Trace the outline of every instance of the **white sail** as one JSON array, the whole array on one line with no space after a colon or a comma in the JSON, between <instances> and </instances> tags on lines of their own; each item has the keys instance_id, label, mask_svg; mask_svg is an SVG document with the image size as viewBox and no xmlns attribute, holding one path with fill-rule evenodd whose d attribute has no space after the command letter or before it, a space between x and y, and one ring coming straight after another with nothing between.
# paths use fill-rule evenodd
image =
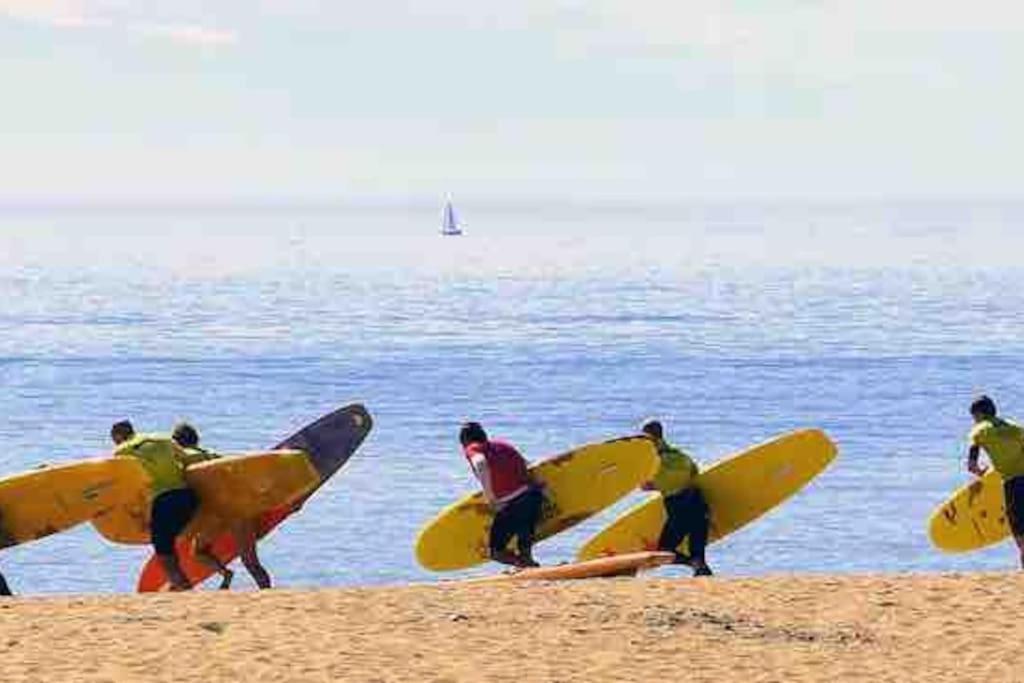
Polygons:
<instances>
[{"instance_id":1,"label":"white sail","mask_svg":"<svg viewBox=\"0 0 1024 683\"><path fill-rule=\"evenodd\" d=\"M444 208L442 220L442 225L441 234L451 236L461 235L462 231L460 227L453 207L451 201L447 201Z\"/></svg>"}]
</instances>

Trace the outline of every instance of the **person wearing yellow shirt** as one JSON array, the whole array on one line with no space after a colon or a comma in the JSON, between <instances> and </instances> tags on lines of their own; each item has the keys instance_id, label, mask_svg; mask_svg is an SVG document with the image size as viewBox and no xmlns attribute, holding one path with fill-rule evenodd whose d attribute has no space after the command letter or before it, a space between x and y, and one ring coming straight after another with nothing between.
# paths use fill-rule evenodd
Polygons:
<instances>
[{"instance_id":1,"label":"person wearing yellow shirt","mask_svg":"<svg viewBox=\"0 0 1024 683\"><path fill-rule=\"evenodd\" d=\"M980 452L984 450L993 468L1002 478L1007 519L1012 533L1019 550L1021 566L1024 570L1024 429L1012 422L998 417L996 405L990 397L984 395L975 399L970 406L970 412L975 424L969 435L969 447L967 459L967 469L979 478L987 473L989 468L979 465Z\"/></svg>"},{"instance_id":2,"label":"person wearing yellow shirt","mask_svg":"<svg viewBox=\"0 0 1024 683\"><path fill-rule=\"evenodd\" d=\"M271 588L271 579L269 573L261 563L256 550L256 520L233 520L230 531L233 536L243 564L256 584L261 589ZM186 468L197 463L218 458L219 455L199 446L199 432L190 423L182 422L175 425L171 437L182 449L184 456L183 464ZM229 589L235 573L225 565L215 554L212 549L210 539L198 536L195 540L195 557L221 575L221 590Z\"/></svg>"},{"instance_id":3,"label":"person wearing yellow shirt","mask_svg":"<svg viewBox=\"0 0 1024 683\"><path fill-rule=\"evenodd\" d=\"M175 538L187 527L198 507L198 499L185 480L180 447L171 438L152 435L136 435L133 426L126 420L114 424L111 429L111 438L115 445L114 456L137 459L150 477L153 496L150 513L150 530L152 547L162 563L174 590L189 590L191 586L180 566L175 550Z\"/></svg>"},{"instance_id":4,"label":"person wearing yellow shirt","mask_svg":"<svg viewBox=\"0 0 1024 683\"><path fill-rule=\"evenodd\" d=\"M642 426L642 432L655 444L660 462L659 468L652 480L642 485L643 490L655 490L661 494L666 513L666 521L659 538L657 549L675 554L677 563L692 566L694 576L709 576L713 574L706 562L705 553L708 538L710 514L704 496L695 483L700 470L692 458L666 441L662 424L656 420L649 420ZM688 538L689 553L685 554L678 551L679 543Z\"/></svg>"}]
</instances>

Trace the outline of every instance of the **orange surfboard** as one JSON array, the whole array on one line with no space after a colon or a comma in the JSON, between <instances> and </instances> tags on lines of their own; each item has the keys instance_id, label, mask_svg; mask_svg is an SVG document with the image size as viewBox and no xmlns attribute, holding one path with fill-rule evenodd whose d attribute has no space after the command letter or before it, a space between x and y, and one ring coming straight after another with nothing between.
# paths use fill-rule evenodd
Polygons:
<instances>
[{"instance_id":1,"label":"orange surfboard","mask_svg":"<svg viewBox=\"0 0 1024 683\"><path fill-rule=\"evenodd\" d=\"M477 582L546 580L551 581L575 580L621 576L631 576L641 571L648 570L673 563L674 557L673 553L653 551L631 553L566 564L523 569L498 576L473 580Z\"/></svg>"},{"instance_id":2,"label":"orange surfboard","mask_svg":"<svg viewBox=\"0 0 1024 683\"><path fill-rule=\"evenodd\" d=\"M326 415L278 444L274 449L297 449L306 452L320 476L320 483L296 504L273 509L263 514L257 521L257 538L263 538L294 512L328 479L344 465L363 442L372 428L372 417L362 405L353 404ZM213 569L202 563L195 556L194 539L187 536L180 536L176 548L181 567L194 587L215 573ZM137 586L138 592L152 592L166 590L169 586L162 564L153 554L142 569ZM226 565L239 556L239 549L232 534L226 531L210 543L211 552Z\"/></svg>"}]
</instances>

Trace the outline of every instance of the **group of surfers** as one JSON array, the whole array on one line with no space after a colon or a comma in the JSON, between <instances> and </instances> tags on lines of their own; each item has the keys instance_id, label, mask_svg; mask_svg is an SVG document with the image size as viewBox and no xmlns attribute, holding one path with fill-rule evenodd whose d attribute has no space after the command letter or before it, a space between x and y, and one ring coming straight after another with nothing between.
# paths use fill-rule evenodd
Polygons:
<instances>
[{"instance_id":1,"label":"group of surfers","mask_svg":"<svg viewBox=\"0 0 1024 683\"><path fill-rule=\"evenodd\" d=\"M192 588L176 553L176 541L198 511L199 500L186 481L185 472L189 466L220 456L199 446L199 432L189 423L178 423L169 437L136 433L131 423L126 420L113 424L110 435L115 446L113 456L137 458L150 476L153 496L150 513L151 544L164 569L173 591ZM489 535L489 555L491 560L518 568L539 566L532 552L544 500L543 487L531 477L526 459L508 442L490 439L480 422L467 422L460 428L459 439L465 457L494 513ZM655 475L641 488L659 493L667 517L656 548L673 554L675 563L690 566L695 576L712 576L705 554L712 514L698 482L699 467L691 456L667 441L662 423L654 418L643 423L641 432L655 447L659 463ZM980 478L989 471L980 461L982 450L1002 479L1007 519L1024 569L1024 428L998 416L995 403L989 396L979 396L969 406L974 424L968 437L967 471ZM271 577L259 560L256 549L257 530L254 520L237 520L230 525L243 563L259 589L271 587ZM192 540L195 557L221 576L221 589L229 588L234 574L211 550L211 539L197 538ZM0 595L12 595L7 582L0 573ZM678 550L683 540L688 539L688 552Z\"/></svg>"},{"instance_id":2,"label":"group of surfers","mask_svg":"<svg viewBox=\"0 0 1024 683\"><path fill-rule=\"evenodd\" d=\"M503 441L490 439L482 426L475 421L463 424L459 435L465 457L482 486L483 492L494 513L489 536L489 556L493 561L519 568L539 566L532 552L537 524L540 520L543 503L543 487L530 476L526 460L515 447ZM695 576L711 576L712 572L706 561L705 555L710 523L710 509L696 481L700 470L693 458L666 440L662 423L651 418L642 425L641 433L653 443L660 461L652 480L643 483L641 489L659 492L665 509L666 520L658 541L658 549L675 554L675 563L691 566ZM688 553L680 552L679 545L688 537ZM516 549L512 551L510 543L514 537Z\"/></svg>"},{"instance_id":3,"label":"group of surfers","mask_svg":"<svg viewBox=\"0 0 1024 683\"><path fill-rule=\"evenodd\" d=\"M192 587L178 560L176 540L196 515L200 501L188 484L185 475L188 467L221 456L200 446L199 433L190 423L182 422L175 425L170 436L136 433L131 421L122 420L111 426L110 437L114 444L113 457L136 458L149 476L152 496L150 511L150 542L166 574L172 590L187 590ZM254 520L234 520L227 531L233 535L242 562L258 587L263 589L272 587L270 575L260 561L256 549L256 525ZM198 535L192 540L195 557L221 576L221 589L229 589L234 573L215 554L211 546L213 539ZM6 580L0 573L0 596L13 594Z\"/></svg>"},{"instance_id":4,"label":"group of surfers","mask_svg":"<svg viewBox=\"0 0 1024 683\"><path fill-rule=\"evenodd\" d=\"M200 500L187 483L185 472L188 467L220 456L199 446L199 432L187 422L177 424L169 437L151 434L136 434L131 421L125 420L114 424L111 429L111 438L114 444L114 457L132 457L139 461L150 477L152 493L150 516L150 539L155 553L162 565L173 590L188 590L192 587L181 567L176 551L176 538L184 531L198 511ZM271 577L259 560L256 550L256 530L254 520L234 520L230 527L244 565L260 589L271 587ZM213 539L198 537L192 540L196 558L222 576L221 589L228 589L234 574L214 553L210 545Z\"/></svg>"},{"instance_id":5,"label":"group of surfers","mask_svg":"<svg viewBox=\"0 0 1024 683\"><path fill-rule=\"evenodd\" d=\"M501 441L490 440L480 423L470 422L462 426L460 439L465 455L482 486L486 498L494 511L494 520L490 531L489 550L491 560L517 567L537 566L532 550L543 501L542 487L530 477L525 460L513 446ZM710 576L712 572L706 561L706 549L712 512L699 486L697 464L690 456L667 441L662 423L652 419L643 424L642 433L654 443L660 464L652 480L643 484L642 489L659 492L666 517L656 549L674 554L676 563L691 566L694 576ZM971 402L969 411L974 423L968 436L967 470L980 479L989 469L980 464L981 452L985 452L992 467L1002 478L1007 521L1019 552L1020 565L1024 570L1024 428L998 416L995 401L983 394ZM679 550L682 541L688 538L688 553ZM516 541L516 551L508 546L514 537Z\"/></svg>"}]
</instances>

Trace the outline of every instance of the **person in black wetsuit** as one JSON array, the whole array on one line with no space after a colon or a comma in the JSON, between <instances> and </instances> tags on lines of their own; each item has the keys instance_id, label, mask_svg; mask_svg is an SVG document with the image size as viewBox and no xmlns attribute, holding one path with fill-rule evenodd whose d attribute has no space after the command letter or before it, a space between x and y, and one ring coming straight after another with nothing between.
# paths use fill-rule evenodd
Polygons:
<instances>
[{"instance_id":1,"label":"person in black wetsuit","mask_svg":"<svg viewBox=\"0 0 1024 683\"><path fill-rule=\"evenodd\" d=\"M649 420L642 426L642 431L655 445L660 462L660 466L653 479L642 486L645 490L654 490L661 494L667 518L658 541L658 550L675 553L677 563L691 566L695 576L709 576L713 573L705 561L705 550L708 538L710 516L709 509L702 493L695 483L700 470L691 457L665 440L663 426L658 420ZM678 548L684 539L688 539L688 553L681 553Z\"/></svg>"}]
</instances>

